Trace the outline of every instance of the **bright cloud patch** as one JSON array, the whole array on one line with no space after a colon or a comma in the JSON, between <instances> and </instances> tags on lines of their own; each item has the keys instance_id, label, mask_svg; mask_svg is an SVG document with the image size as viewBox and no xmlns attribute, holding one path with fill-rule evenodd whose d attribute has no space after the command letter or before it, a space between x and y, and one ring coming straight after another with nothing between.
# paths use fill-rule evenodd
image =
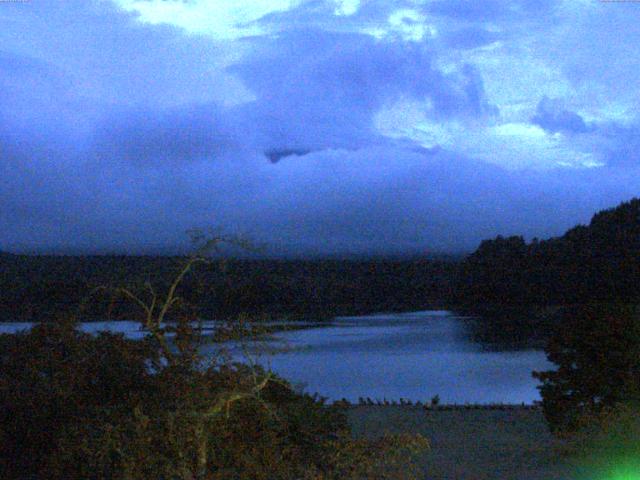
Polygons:
<instances>
[{"instance_id":1,"label":"bright cloud patch","mask_svg":"<svg viewBox=\"0 0 640 480\"><path fill-rule=\"evenodd\" d=\"M495 133L501 136L507 136L517 138L523 138L538 139L546 137L545 131L541 128L535 125L516 123L505 123L494 128Z\"/></svg>"},{"instance_id":2,"label":"bright cloud patch","mask_svg":"<svg viewBox=\"0 0 640 480\"><path fill-rule=\"evenodd\" d=\"M177 0L115 0L125 9L139 13L141 21L153 24L169 24L184 28L187 32L205 34L219 40L230 40L241 36L260 34L263 30L250 23L270 13L287 10L298 4L301 0L195 0L191 1ZM352 7L346 5L347 10Z\"/></svg>"},{"instance_id":3,"label":"bright cloud patch","mask_svg":"<svg viewBox=\"0 0 640 480\"><path fill-rule=\"evenodd\" d=\"M360 7L360 0L337 0L336 2L337 4L335 8L335 14L338 15L350 16L356 13Z\"/></svg>"},{"instance_id":4,"label":"bright cloud patch","mask_svg":"<svg viewBox=\"0 0 640 480\"><path fill-rule=\"evenodd\" d=\"M393 12L390 16L388 20L391 32L398 33L404 40L415 41L417 42L430 37L435 37L437 33L436 28L428 23L426 16L413 9L404 9Z\"/></svg>"}]
</instances>

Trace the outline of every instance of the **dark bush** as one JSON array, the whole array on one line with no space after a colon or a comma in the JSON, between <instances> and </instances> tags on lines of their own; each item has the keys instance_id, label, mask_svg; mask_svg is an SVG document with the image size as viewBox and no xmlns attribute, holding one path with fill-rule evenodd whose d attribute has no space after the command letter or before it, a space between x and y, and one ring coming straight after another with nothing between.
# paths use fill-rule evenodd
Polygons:
<instances>
[{"instance_id":1,"label":"dark bush","mask_svg":"<svg viewBox=\"0 0 640 480\"><path fill-rule=\"evenodd\" d=\"M635 306L600 304L576 306L566 310L562 320L546 349L549 360L559 367L554 371L534 372L534 376L543 382L540 388L545 416L552 430L558 432L569 432L579 427L583 415L596 415L604 409L622 403L640 399L640 321Z\"/></svg>"},{"instance_id":2,"label":"dark bush","mask_svg":"<svg viewBox=\"0 0 640 480\"><path fill-rule=\"evenodd\" d=\"M413 451L426 446L424 439L392 437L375 442L356 441L351 439L345 417L337 408L327 406L313 397L295 393L287 382L256 368L240 365L221 365L198 369L182 365L159 366L152 343L126 340L121 335L103 334L95 337L76 331L73 325L49 324L36 326L30 333L0 336L0 478L7 479L275 479L392 478L411 477L411 472L404 469Z\"/></svg>"},{"instance_id":3,"label":"dark bush","mask_svg":"<svg viewBox=\"0 0 640 480\"><path fill-rule=\"evenodd\" d=\"M121 336L105 334L94 337L79 332L70 324L51 323L36 326L29 334L0 335L0 422L3 440L0 446L0 478L26 478L30 475L41 473L58 448L63 430L79 428L88 420L111 410L113 415L125 413L148 387L147 361L153 356L146 342L129 342Z\"/></svg>"},{"instance_id":4,"label":"dark bush","mask_svg":"<svg viewBox=\"0 0 640 480\"><path fill-rule=\"evenodd\" d=\"M39 324L28 333L0 336L0 479L191 480L222 480L414 478L412 456L428 446L422 437L388 437L375 442L351 440L345 416L335 407L330 407L313 397L296 393L286 381L254 365L232 363L221 346L220 355L205 362L197 350L203 339L196 328L198 316L177 292L183 279L196 265L209 263L202 253L226 239L219 237L204 239L202 250L189 258L162 295L148 283L142 293L123 288L102 290L130 299L142 312L141 325L149 332L144 340L135 341L113 334L90 335L79 332L72 321ZM166 322L177 310L176 322Z\"/></svg>"}]
</instances>

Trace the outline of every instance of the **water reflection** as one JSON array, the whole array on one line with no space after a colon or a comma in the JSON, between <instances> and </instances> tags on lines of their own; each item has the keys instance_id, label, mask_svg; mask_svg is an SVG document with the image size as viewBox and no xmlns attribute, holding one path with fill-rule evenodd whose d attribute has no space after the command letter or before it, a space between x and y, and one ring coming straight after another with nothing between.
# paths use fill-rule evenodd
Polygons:
<instances>
[{"instance_id":1,"label":"water reflection","mask_svg":"<svg viewBox=\"0 0 640 480\"><path fill-rule=\"evenodd\" d=\"M472 341L463 319L448 312L416 312L404 314L338 318L327 327L283 332L277 335L279 346L287 345L290 349L262 356L262 362L292 382L302 384L309 393L316 392L331 399L346 398L354 402L360 397L419 400L424 401L438 394L443 402L472 403L504 402L509 403L531 402L539 399L536 382L531 376L531 371L550 368L543 351L530 349L515 351L490 351Z\"/></svg>"},{"instance_id":2,"label":"water reflection","mask_svg":"<svg viewBox=\"0 0 640 480\"><path fill-rule=\"evenodd\" d=\"M536 382L531 376L532 370L545 370L551 367L542 350L528 349L501 351L489 350L474 341L466 319L444 311L427 311L398 314L335 318L332 322L319 324L309 323L296 330L280 332L267 343L269 354L264 350L264 341L247 344L252 355L259 355L259 362L296 384L304 385L307 392L319 394L333 400L344 398L355 402L360 397L395 400L402 398L414 401L425 401L438 394L443 403L531 402L539 399ZM81 325L81 329L92 333L103 330L122 332L131 338L139 338L145 334L137 322L100 322ZM12 333L30 328L32 324L0 323L0 332ZM214 355L218 350L217 346L209 344L203 347L203 353ZM238 345L229 344L239 358L242 350ZM213 331L215 322L206 322L206 331Z\"/></svg>"}]
</instances>

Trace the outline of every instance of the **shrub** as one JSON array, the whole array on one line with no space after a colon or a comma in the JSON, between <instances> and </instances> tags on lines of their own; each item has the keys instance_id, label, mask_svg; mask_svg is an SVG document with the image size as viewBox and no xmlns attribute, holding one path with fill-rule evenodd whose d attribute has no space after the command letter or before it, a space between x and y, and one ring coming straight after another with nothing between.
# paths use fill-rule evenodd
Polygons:
<instances>
[{"instance_id":1,"label":"shrub","mask_svg":"<svg viewBox=\"0 0 640 480\"><path fill-rule=\"evenodd\" d=\"M49 323L36 326L30 333L0 336L0 422L3 440L0 446L0 478L27 478L42 471L57 450L64 431L78 429L88 421L109 412L112 418L124 414L138 401L141 394L148 390L147 360L154 355L146 342L129 342L119 335L104 334L94 337L77 331L72 324Z\"/></svg>"},{"instance_id":2,"label":"shrub","mask_svg":"<svg viewBox=\"0 0 640 480\"><path fill-rule=\"evenodd\" d=\"M411 456L427 446L423 438L390 437L373 442L351 439L345 416L336 408L325 405L312 396L295 393L287 382L256 368L239 365L226 365L199 370L172 365L155 372L149 369L149 352L145 343L126 340L120 335L104 334L94 337L79 332L70 325L47 324L35 327L32 332L0 337L0 426L0 477L7 479L45 478L50 479L267 479L410 478ZM254 394L256 385L266 381L264 388Z\"/></svg>"},{"instance_id":3,"label":"shrub","mask_svg":"<svg viewBox=\"0 0 640 480\"><path fill-rule=\"evenodd\" d=\"M559 367L554 371L534 372L534 376L542 381L540 388L544 413L552 430L557 433L576 431L584 415L596 415L602 410L618 403L640 399L640 323L634 306L595 304L576 307L567 311L546 349L548 359Z\"/></svg>"},{"instance_id":4,"label":"shrub","mask_svg":"<svg viewBox=\"0 0 640 480\"><path fill-rule=\"evenodd\" d=\"M181 480L231 480L306 479L311 480L416 478L415 455L429 446L422 437L393 436L373 441L351 439L346 418L336 406L326 406L322 400L295 392L289 383L257 366L221 361L202 362L197 349L202 339L193 326L194 317L182 316L171 326L164 321L170 308L182 303L176 292L184 275L204 258L197 256L190 258L163 299L147 284L151 300L146 304L138 294L126 289L115 290L137 303L145 314L142 323L150 335L142 341L127 340L121 335L103 333L95 337L78 331L72 321L44 323L25 333L0 337L0 479Z\"/></svg>"}]
</instances>

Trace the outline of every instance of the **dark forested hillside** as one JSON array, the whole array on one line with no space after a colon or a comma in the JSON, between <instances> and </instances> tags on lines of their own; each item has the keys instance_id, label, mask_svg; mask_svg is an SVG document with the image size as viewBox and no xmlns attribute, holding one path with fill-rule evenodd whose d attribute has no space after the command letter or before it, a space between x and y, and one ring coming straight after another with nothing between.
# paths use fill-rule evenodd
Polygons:
<instances>
[{"instance_id":1,"label":"dark forested hillside","mask_svg":"<svg viewBox=\"0 0 640 480\"><path fill-rule=\"evenodd\" d=\"M305 316L324 317L340 314L352 314L440 307L451 294L450 289L457 263L453 261L418 259L413 260L380 259L376 260L229 260L223 270L217 261L201 266L186 278L179 293L196 306L199 313L207 319L240 314L301 317ZM42 256L0 255L0 321L45 319L76 310L79 304L96 287L103 285L117 287L127 286L143 294L148 281L159 291L167 288L184 259L176 257L112 256ZM105 295L92 295L83 313L88 318L103 318L110 306L110 298ZM123 299L110 307L113 315L119 318L130 318L133 314L131 303Z\"/></svg>"},{"instance_id":2,"label":"dark forested hillside","mask_svg":"<svg viewBox=\"0 0 640 480\"><path fill-rule=\"evenodd\" d=\"M334 260L229 260L224 271L217 262L201 267L185 280L181 294L207 318L241 314L302 317L307 316L326 316L451 306L483 313L481 309L495 307L520 309L536 306L559 306L592 302L636 303L640 295L640 199L633 199L614 208L596 213L588 226L576 226L559 237L526 243L523 237L500 237L483 241L477 250L460 263L453 260L418 259ZM142 292L147 281L160 290L168 286L183 258L178 257L124 256L38 256L16 255L0 252L0 321L52 318L59 314L76 311L79 304L98 286L127 286ZM103 295L90 298L84 315L91 318L103 318L110 305L110 299ZM113 314L125 318L134 314L129 303L122 301L111 305Z\"/></svg>"},{"instance_id":3,"label":"dark forested hillside","mask_svg":"<svg viewBox=\"0 0 640 480\"><path fill-rule=\"evenodd\" d=\"M518 306L564 305L591 302L609 302L636 303L640 295L640 199L635 198L614 208L602 211L594 215L588 226L577 226L566 232L563 236L543 241L534 240L527 245L522 237L504 237L483 241L479 248L463 261L454 291L454 303L463 306L493 305Z\"/></svg>"}]
</instances>

